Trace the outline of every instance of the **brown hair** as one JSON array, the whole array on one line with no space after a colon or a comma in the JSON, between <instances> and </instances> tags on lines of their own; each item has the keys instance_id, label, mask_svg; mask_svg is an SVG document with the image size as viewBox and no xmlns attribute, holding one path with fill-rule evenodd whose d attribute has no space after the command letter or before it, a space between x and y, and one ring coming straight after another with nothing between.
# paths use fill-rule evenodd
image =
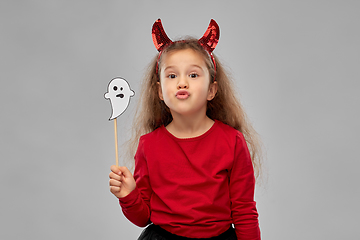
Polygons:
<instances>
[{"instance_id":1,"label":"brown hair","mask_svg":"<svg viewBox=\"0 0 360 240\"><path fill-rule=\"evenodd\" d=\"M160 72L161 65L161 61L167 53L187 49L192 49L202 56L208 68L211 82L215 77L218 87L216 95L211 101L208 101L206 114L209 118L218 120L240 131L244 136L250 152L256 179L260 175L262 158L261 153L261 143L258 134L253 128L247 117L241 104L235 95L233 83L229 75L225 70L217 57L214 55L216 66L216 71L215 73L214 65L207 51L199 44L197 39L191 38L187 38L186 40L176 41L172 44L164 49L159 59L157 55L149 64L142 84L141 95L142 97L138 104L133 123L133 131L131 140L128 143L128 156L125 160L133 159L137 148L140 136L153 131L162 125L166 126L172 121L172 117L168 108L162 100L160 100L158 93L158 85L159 77L156 72L156 66L159 67L158 72ZM133 161L131 161L131 168L133 168Z\"/></svg>"}]
</instances>

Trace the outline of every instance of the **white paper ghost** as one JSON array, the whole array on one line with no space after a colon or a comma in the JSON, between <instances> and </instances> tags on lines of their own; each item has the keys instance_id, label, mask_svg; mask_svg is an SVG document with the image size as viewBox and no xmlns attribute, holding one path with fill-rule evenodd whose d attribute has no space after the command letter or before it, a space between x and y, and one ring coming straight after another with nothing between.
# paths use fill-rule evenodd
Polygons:
<instances>
[{"instance_id":1,"label":"white paper ghost","mask_svg":"<svg viewBox=\"0 0 360 240\"><path fill-rule=\"evenodd\" d=\"M110 82L108 86L108 92L105 93L104 98L109 99L112 107L112 114L109 120L112 120L116 118L122 114L127 108L130 100L130 97L134 96L135 92L134 91L130 89L130 87L128 83L125 79L121 78L115 78L110 81Z\"/></svg>"}]
</instances>

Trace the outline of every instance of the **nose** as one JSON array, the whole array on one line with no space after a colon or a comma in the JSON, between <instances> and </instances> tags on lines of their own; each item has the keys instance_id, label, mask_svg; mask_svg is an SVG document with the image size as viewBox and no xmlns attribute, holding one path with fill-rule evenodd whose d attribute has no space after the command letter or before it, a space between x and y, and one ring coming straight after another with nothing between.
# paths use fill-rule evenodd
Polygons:
<instances>
[{"instance_id":1,"label":"nose","mask_svg":"<svg viewBox=\"0 0 360 240\"><path fill-rule=\"evenodd\" d=\"M177 84L177 89L187 89L189 87L188 84L188 83L185 77L180 77L178 78L179 80Z\"/></svg>"}]
</instances>

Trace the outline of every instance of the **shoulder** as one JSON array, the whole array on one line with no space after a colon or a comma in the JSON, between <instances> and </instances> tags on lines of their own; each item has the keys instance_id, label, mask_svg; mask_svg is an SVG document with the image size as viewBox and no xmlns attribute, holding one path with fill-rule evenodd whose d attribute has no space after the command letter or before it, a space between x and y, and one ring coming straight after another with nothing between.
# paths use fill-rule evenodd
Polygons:
<instances>
[{"instance_id":1,"label":"shoulder","mask_svg":"<svg viewBox=\"0 0 360 240\"><path fill-rule=\"evenodd\" d=\"M219 134L223 134L230 137L231 138L236 138L241 137L239 138L244 138L242 133L236 129L218 120L215 120L215 121L217 125L217 133Z\"/></svg>"},{"instance_id":2,"label":"shoulder","mask_svg":"<svg viewBox=\"0 0 360 240\"><path fill-rule=\"evenodd\" d=\"M140 141L151 141L160 137L163 136L164 132L164 126L161 126L159 127L153 131L149 133L145 134L140 137Z\"/></svg>"},{"instance_id":3,"label":"shoulder","mask_svg":"<svg viewBox=\"0 0 360 240\"><path fill-rule=\"evenodd\" d=\"M244 135L238 130L220 121L216 120L217 128L217 135L224 140L225 139L231 143L231 145L236 145L247 146L247 144Z\"/></svg>"},{"instance_id":4,"label":"shoulder","mask_svg":"<svg viewBox=\"0 0 360 240\"><path fill-rule=\"evenodd\" d=\"M159 135L161 135L161 128L163 127L160 127L149 133L142 135L139 139L137 150L135 155L135 159L139 158L140 157L145 157L145 155L155 147L156 147L157 140Z\"/></svg>"},{"instance_id":5,"label":"shoulder","mask_svg":"<svg viewBox=\"0 0 360 240\"><path fill-rule=\"evenodd\" d=\"M217 124L219 130L224 131L222 132L230 134L234 134L239 131L230 126L218 120L215 120L215 124Z\"/></svg>"},{"instance_id":6,"label":"shoulder","mask_svg":"<svg viewBox=\"0 0 360 240\"><path fill-rule=\"evenodd\" d=\"M137 148L146 149L151 149L155 147L159 147L157 146L162 144L161 143L163 140L166 134L165 135L165 130L164 126L160 126L160 127L149 133L142 135L139 140L139 147Z\"/></svg>"}]
</instances>

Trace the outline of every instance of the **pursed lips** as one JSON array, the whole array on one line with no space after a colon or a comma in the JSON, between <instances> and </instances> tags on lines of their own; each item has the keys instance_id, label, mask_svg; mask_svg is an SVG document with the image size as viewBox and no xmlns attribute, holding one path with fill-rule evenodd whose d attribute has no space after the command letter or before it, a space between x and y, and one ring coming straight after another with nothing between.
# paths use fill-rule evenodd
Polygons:
<instances>
[{"instance_id":1,"label":"pursed lips","mask_svg":"<svg viewBox=\"0 0 360 240\"><path fill-rule=\"evenodd\" d=\"M179 99L187 99L190 95L188 91L184 90L181 90L177 91L175 96Z\"/></svg>"}]
</instances>

